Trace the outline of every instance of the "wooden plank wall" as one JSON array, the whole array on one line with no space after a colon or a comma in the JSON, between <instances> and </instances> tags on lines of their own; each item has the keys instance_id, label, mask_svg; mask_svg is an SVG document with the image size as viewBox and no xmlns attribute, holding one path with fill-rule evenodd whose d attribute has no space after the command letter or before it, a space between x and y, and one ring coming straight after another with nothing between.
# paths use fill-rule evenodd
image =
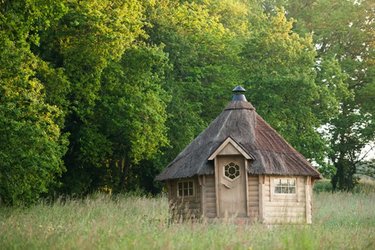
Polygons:
<instances>
[{"instance_id":1,"label":"wooden plank wall","mask_svg":"<svg viewBox=\"0 0 375 250\"><path fill-rule=\"evenodd\" d=\"M178 180L169 181L169 185L170 189L169 192L170 193L169 198L169 203L171 215L173 220L177 220L196 219L200 218L202 214L201 203L201 187L198 180L198 176L193 178L185 179L182 180L191 180L194 182L195 194L193 197L182 198L177 196L177 186Z\"/></svg>"},{"instance_id":2,"label":"wooden plank wall","mask_svg":"<svg viewBox=\"0 0 375 250\"><path fill-rule=\"evenodd\" d=\"M259 220L259 179L257 175L248 175L248 199L247 201L249 210L249 214L250 220L254 222Z\"/></svg>"},{"instance_id":3,"label":"wooden plank wall","mask_svg":"<svg viewBox=\"0 0 375 250\"><path fill-rule=\"evenodd\" d=\"M215 183L215 179L214 175L208 175L206 176L205 177L205 184L204 182L205 188L205 198L204 196L205 204L205 216L209 218L214 218L217 216L216 207L216 200Z\"/></svg>"},{"instance_id":4,"label":"wooden plank wall","mask_svg":"<svg viewBox=\"0 0 375 250\"><path fill-rule=\"evenodd\" d=\"M306 208L309 206L306 206L306 177L296 177L297 183L297 189L296 194L273 194L273 176L265 176L265 181L263 198L264 214L263 213L264 223L270 224L293 223L311 223L311 221L305 219L312 217L306 214ZM307 196L309 200L308 201L310 204L310 196Z\"/></svg>"},{"instance_id":5,"label":"wooden plank wall","mask_svg":"<svg viewBox=\"0 0 375 250\"><path fill-rule=\"evenodd\" d=\"M311 206L312 184L308 177L296 177L297 183L297 193L289 195L273 194L273 176L266 176L248 175L248 203L250 221L259 221L268 224L297 223L311 223ZM195 196L186 198L177 197L177 180L170 181L167 183L169 190L170 209L173 219L177 220L186 219L196 219L201 217L204 210L204 216L208 218L213 218L217 217L216 204L215 179L214 175L204 176L204 182L202 176L200 183L197 176L190 179L194 181L195 189ZM263 198L262 203L260 200L260 192ZM204 193L201 192L202 188L204 184ZM263 188L262 193L260 190L261 185ZM203 198L204 204L200 203ZM263 216L260 210L262 208ZM264 180L264 184L260 183Z\"/></svg>"}]
</instances>

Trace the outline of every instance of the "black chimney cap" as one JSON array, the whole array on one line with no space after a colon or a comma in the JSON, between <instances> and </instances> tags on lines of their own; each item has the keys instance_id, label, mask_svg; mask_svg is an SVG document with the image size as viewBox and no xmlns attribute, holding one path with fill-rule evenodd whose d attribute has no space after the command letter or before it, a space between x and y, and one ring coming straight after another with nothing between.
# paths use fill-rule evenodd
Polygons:
<instances>
[{"instance_id":1,"label":"black chimney cap","mask_svg":"<svg viewBox=\"0 0 375 250\"><path fill-rule=\"evenodd\" d=\"M241 86L237 86L231 91L235 93L239 92L243 92L243 93L247 91Z\"/></svg>"},{"instance_id":2,"label":"black chimney cap","mask_svg":"<svg viewBox=\"0 0 375 250\"><path fill-rule=\"evenodd\" d=\"M232 101L247 101L247 100L244 94L247 91L241 86L237 86L232 90L233 94Z\"/></svg>"}]
</instances>

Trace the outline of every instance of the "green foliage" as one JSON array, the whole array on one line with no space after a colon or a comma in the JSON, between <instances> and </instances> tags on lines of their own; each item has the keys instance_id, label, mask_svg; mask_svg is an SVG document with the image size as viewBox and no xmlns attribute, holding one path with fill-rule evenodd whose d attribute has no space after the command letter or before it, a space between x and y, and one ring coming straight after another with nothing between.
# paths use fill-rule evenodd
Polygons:
<instances>
[{"instance_id":1,"label":"green foliage","mask_svg":"<svg viewBox=\"0 0 375 250\"><path fill-rule=\"evenodd\" d=\"M348 88L347 80L348 76L341 67L339 62L335 58L321 57L315 60L319 61L315 67L316 68L317 76L315 80L317 85L319 86L319 99L316 105L315 109L315 113L320 120L321 124L327 123L335 116L339 114L341 102L353 98L353 94Z\"/></svg>"},{"instance_id":2,"label":"green foliage","mask_svg":"<svg viewBox=\"0 0 375 250\"><path fill-rule=\"evenodd\" d=\"M120 183L124 186L125 168L121 165L126 164L126 173L130 166L156 154L159 148L168 142L166 136L164 103L168 100L160 86L164 64L163 59L159 59L156 50L151 48L147 51L147 45L136 46L144 36L144 10L139 1L68 1L66 5L68 9L59 22L41 35L42 46L35 48L35 52L57 69L53 71L46 67L41 70L44 76L57 75L59 81L50 82L46 81L47 96L51 102L61 106L65 111L66 117L64 127L70 134L70 147L64 159L68 169L62 180L64 184L62 191L68 193L85 194L102 187L119 189ZM115 172L111 166L122 170Z\"/></svg>"},{"instance_id":3,"label":"green foliage","mask_svg":"<svg viewBox=\"0 0 375 250\"><path fill-rule=\"evenodd\" d=\"M373 107L375 98L374 93L374 50L373 35L374 15L372 1L365 0L361 1L316 0L308 1L282 0L284 1L266 1L270 6L284 5L289 16L297 19L294 29L301 34L312 32L314 41L318 53L316 58L318 73L316 81L323 86L321 90L323 97L327 93L334 93L335 99L326 98L331 104L321 100L319 104L330 108L326 109L328 113L322 112L319 108L319 112L325 116L325 120L329 129L325 135L328 140L328 149L326 155L336 169L336 174L332 180L334 188L342 190L349 190L354 188L356 182L355 178L356 168L363 162L362 152L368 144L374 141L375 137L374 119L375 115ZM339 102L339 113L335 110Z\"/></svg>"},{"instance_id":4,"label":"green foliage","mask_svg":"<svg viewBox=\"0 0 375 250\"><path fill-rule=\"evenodd\" d=\"M164 125L166 118L165 110L169 97L161 87L161 84L164 78L164 71L168 68L167 59L163 51L157 47L148 47L144 46L128 50L119 63L113 63L105 70L101 92L102 100L97 114L104 115L102 125L106 127L107 132L118 145L118 151L124 151L128 154L127 158L131 159L134 163L138 163L142 159L148 159L158 152L158 147L167 145L167 139L165 136L166 129ZM97 117L98 121L101 117Z\"/></svg>"},{"instance_id":5,"label":"green foliage","mask_svg":"<svg viewBox=\"0 0 375 250\"><path fill-rule=\"evenodd\" d=\"M95 119L98 124L100 124L101 130L112 143L112 149L113 153L109 158L109 164L115 167L121 174L121 178L118 182L113 179L115 176L109 175L112 180L112 187L116 190L128 190L139 187L137 173L141 175L143 171L136 170L143 167L140 161L152 159L159 152L160 147L168 146L167 129L165 125L167 119L166 106L169 100L169 96L161 87L165 72L169 67L166 56L162 49L157 47L148 47L144 45L127 51L119 62L112 62L103 74L101 93L101 100L98 104ZM125 161L123 167L118 161ZM143 173L147 175L146 168Z\"/></svg>"},{"instance_id":6,"label":"green foliage","mask_svg":"<svg viewBox=\"0 0 375 250\"><path fill-rule=\"evenodd\" d=\"M1 1L0 21L1 31L0 39L1 55L1 68L0 72L1 84L0 105L1 135L0 160L1 158L0 177L1 181L0 198L7 205L29 204L37 201L39 197L60 184L58 178L65 169L62 159L66 151L67 142L66 137L61 135L61 127L64 117L63 110L48 102L43 84L39 79L42 75L40 71L49 71L50 75L57 76L52 69L31 52L31 47L38 45L40 40L39 33L45 30L60 19L66 10L63 4L59 4L52 1Z\"/></svg>"},{"instance_id":7,"label":"green foliage","mask_svg":"<svg viewBox=\"0 0 375 250\"><path fill-rule=\"evenodd\" d=\"M359 182L357 186L354 188L353 192L356 193L370 194L375 192L375 183L373 178L371 179L362 178Z\"/></svg>"},{"instance_id":8,"label":"green foliage","mask_svg":"<svg viewBox=\"0 0 375 250\"><path fill-rule=\"evenodd\" d=\"M241 46L241 40L247 31L246 9L241 9L244 5L236 1L184 1L180 3L173 1L157 1L147 7L149 27L147 28L148 40L154 44L164 44L164 50L168 55L169 61L173 68L166 78L164 88L173 96L167 109L169 116L167 123L169 130L170 147L161 161L165 165L170 161L219 114L229 100L228 91L236 84L241 82L238 68L239 62L238 54Z\"/></svg>"},{"instance_id":9,"label":"green foliage","mask_svg":"<svg viewBox=\"0 0 375 250\"><path fill-rule=\"evenodd\" d=\"M2 83L2 107L1 122L10 133L2 133L4 146L1 152L4 157L1 179L9 178L9 183L3 182L1 197L6 203L27 202L34 200L49 188L64 171L63 160L68 168L62 179L63 183L61 191L68 193L84 194L103 187L119 189L120 183L115 184L107 180L118 179L124 187L122 174L111 170L111 166L121 161L127 165L139 166L140 161L152 158L160 148L168 143L165 124L166 117L165 108L169 98L161 86L165 69L169 67L163 50L143 44L141 40L145 37L144 26L144 9L139 0L130 1L66 1L60 2L26 1L1 1L2 48L3 52L1 60L5 69L1 69ZM15 174L24 175L19 183L27 187L12 190L9 186ZM66 138L60 138L60 129L68 133L69 148L65 156ZM36 171L41 175L40 181L31 177ZM12 194L7 192L18 192L25 195ZM18 166L23 166L24 172L20 171ZM29 182L35 182L34 188ZM128 167L127 172L132 173Z\"/></svg>"},{"instance_id":10,"label":"green foliage","mask_svg":"<svg viewBox=\"0 0 375 250\"><path fill-rule=\"evenodd\" d=\"M242 84L250 90L248 97L262 116L302 153L322 166L325 174L335 176L334 187L347 190L354 187L357 168L361 164L360 152L374 137L374 80L372 29L370 1L353 1L323 0L301 1L216 0L188 1L156 0L152 1L130 0L82 0L44 1L40 0L14 1L2 0L0 4L0 63L1 156L0 186L0 198L8 204L34 201L43 193L86 194L99 190L119 192L134 190L158 191L160 187L152 181L154 176L163 168L220 113L230 99L230 91L235 85ZM9 181L20 177L19 189ZM325 163L328 156L332 163ZM328 8L333 14L325 14Z\"/></svg>"},{"instance_id":11,"label":"green foliage","mask_svg":"<svg viewBox=\"0 0 375 250\"><path fill-rule=\"evenodd\" d=\"M168 68L167 59L160 48L143 45L126 50L119 62L111 61L102 74L101 85L99 92L100 99L97 100L92 117L87 121L87 125L82 125L72 140L79 138L78 142L72 146L74 150L68 156L68 173L64 176L65 192L83 194L101 187L111 188L115 191L131 190L139 187L137 180L137 175L141 160L151 159L158 153L160 148L168 144L165 123L167 118L166 111L166 104L170 98L160 86L164 76L164 71ZM86 175L85 180L82 181L82 175ZM76 184L72 185L74 179ZM87 184L82 186L82 182Z\"/></svg>"},{"instance_id":12,"label":"green foliage","mask_svg":"<svg viewBox=\"0 0 375 250\"><path fill-rule=\"evenodd\" d=\"M323 179L315 182L313 188L314 192L318 193L325 192L332 192L332 184L329 179Z\"/></svg>"},{"instance_id":13,"label":"green foliage","mask_svg":"<svg viewBox=\"0 0 375 250\"><path fill-rule=\"evenodd\" d=\"M363 176L364 176L375 179L375 159L371 159L373 160L365 161L360 165L358 166L357 173Z\"/></svg>"},{"instance_id":14,"label":"green foliage","mask_svg":"<svg viewBox=\"0 0 375 250\"><path fill-rule=\"evenodd\" d=\"M281 9L274 14L253 15L250 20L251 24L251 35L246 43L242 53L243 73L246 76L250 99L262 116L294 146L307 157L319 160L323 159L324 149L324 142L315 130L321 124L315 113L315 106L319 99L325 99L319 92L319 86L315 81L314 61L315 53L311 37L302 37L292 31L293 21L287 20Z\"/></svg>"},{"instance_id":15,"label":"green foliage","mask_svg":"<svg viewBox=\"0 0 375 250\"><path fill-rule=\"evenodd\" d=\"M370 194L375 192L375 184L374 179L370 179L362 176L364 178L362 178L358 181L358 185L355 186L351 193L355 194ZM323 179L314 183L314 188L313 186L314 191L318 193L325 192L332 192L333 190L332 184L330 180L328 179ZM350 193L346 193L349 194L351 194Z\"/></svg>"},{"instance_id":16,"label":"green foliage","mask_svg":"<svg viewBox=\"0 0 375 250\"><path fill-rule=\"evenodd\" d=\"M0 66L0 160L0 201L8 205L30 204L37 201L41 194L47 193L50 187L58 184L57 178L65 169L62 158L66 151L67 139L63 136L57 123L63 114L58 107L47 104L44 99L42 83L35 77L36 71L41 62L31 53L29 43L38 43L38 37L37 32L47 26L51 19L60 17L55 12L56 5L31 1L25 3L20 1L6 1L1 3L0 42Z\"/></svg>"},{"instance_id":17,"label":"green foliage","mask_svg":"<svg viewBox=\"0 0 375 250\"><path fill-rule=\"evenodd\" d=\"M373 109L369 108L371 101L364 105L363 98L369 100L368 98L374 99L373 92L367 92L374 85L373 74L374 68L373 59L373 43L370 42L372 35L372 31L373 23L367 20L373 19L373 12L369 11L371 8L371 1L363 1L359 4L353 1L346 1L336 5L337 1L318 1L314 7L313 13L326 13L327 9L332 10L333 14L329 17L325 15L314 15L310 24L313 27L317 27L315 36L317 43L321 45L318 52L323 55L335 55L342 70L347 76L344 80L354 97L343 99L339 115L331 117L330 122L332 125L330 133L332 134L330 144L332 150L329 156L337 170L336 174L332 180L334 188L342 190L350 190L354 188L356 181L355 175L358 164L362 161L361 151L367 144L375 139L374 114Z\"/></svg>"},{"instance_id":18,"label":"green foliage","mask_svg":"<svg viewBox=\"0 0 375 250\"><path fill-rule=\"evenodd\" d=\"M58 23L42 35L42 44L47 43L44 50L44 46L39 48L40 52L44 58L57 66L63 67L66 75L71 83L71 90L68 97L70 102L71 110L83 122L92 114L95 103L98 98L98 92L100 88L100 80L102 72L110 60L118 60L122 55L143 32L141 28L144 24L142 21L142 8L139 2L135 0L129 1L93 1L68 1L66 4L68 10Z\"/></svg>"}]
</instances>

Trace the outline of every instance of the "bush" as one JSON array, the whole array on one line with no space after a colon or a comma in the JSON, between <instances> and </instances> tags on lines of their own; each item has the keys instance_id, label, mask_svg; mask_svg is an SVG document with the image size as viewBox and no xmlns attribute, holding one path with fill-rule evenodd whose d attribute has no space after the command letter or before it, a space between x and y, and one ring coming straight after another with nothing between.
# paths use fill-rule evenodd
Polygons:
<instances>
[{"instance_id":1,"label":"bush","mask_svg":"<svg viewBox=\"0 0 375 250\"><path fill-rule=\"evenodd\" d=\"M318 193L323 192L331 192L332 190L332 185L330 181L331 180L325 179L321 179L323 180L316 181L314 184L313 190Z\"/></svg>"}]
</instances>

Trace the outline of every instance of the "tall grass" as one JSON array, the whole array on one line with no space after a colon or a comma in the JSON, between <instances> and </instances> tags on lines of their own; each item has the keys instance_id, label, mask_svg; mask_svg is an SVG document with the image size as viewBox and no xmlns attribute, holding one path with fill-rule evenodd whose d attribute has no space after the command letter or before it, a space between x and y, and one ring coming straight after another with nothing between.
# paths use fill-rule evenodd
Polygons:
<instances>
[{"instance_id":1,"label":"tall grass","mask_svg":"<svg viewBox=\"0 0 375 250\"><path fill-rule=\"evenodd\" d=\"M53 205L41 204L28 208L20 209L0 208L0 249L375 249L375 193L360 194L334 193L335 194L322 192L314 195L313 214L313 225L294 225L270 226L258 224L251 225L227 223L183 223L177 224L169 223L168 216L168 207L166 198L122 197L113 198L103 195L99 195L82 200L57 201Z\"/></svg>"},{"instance_id":2,"label":"tall grass","mask_svg":"<svg viewBox=\"0 0 375 250\"><path fill-rule=\"evenodd\" d=\"M362 178L355 187L353 191L353 193L363 193L367 194L371 193L375 193L375 181L371 178L366 179ZM319 193L320 192L332 192L333 188L332 187L331 181L327 179L317 181L314 185L314 191Z\"/></svg>"}]
</instances>

